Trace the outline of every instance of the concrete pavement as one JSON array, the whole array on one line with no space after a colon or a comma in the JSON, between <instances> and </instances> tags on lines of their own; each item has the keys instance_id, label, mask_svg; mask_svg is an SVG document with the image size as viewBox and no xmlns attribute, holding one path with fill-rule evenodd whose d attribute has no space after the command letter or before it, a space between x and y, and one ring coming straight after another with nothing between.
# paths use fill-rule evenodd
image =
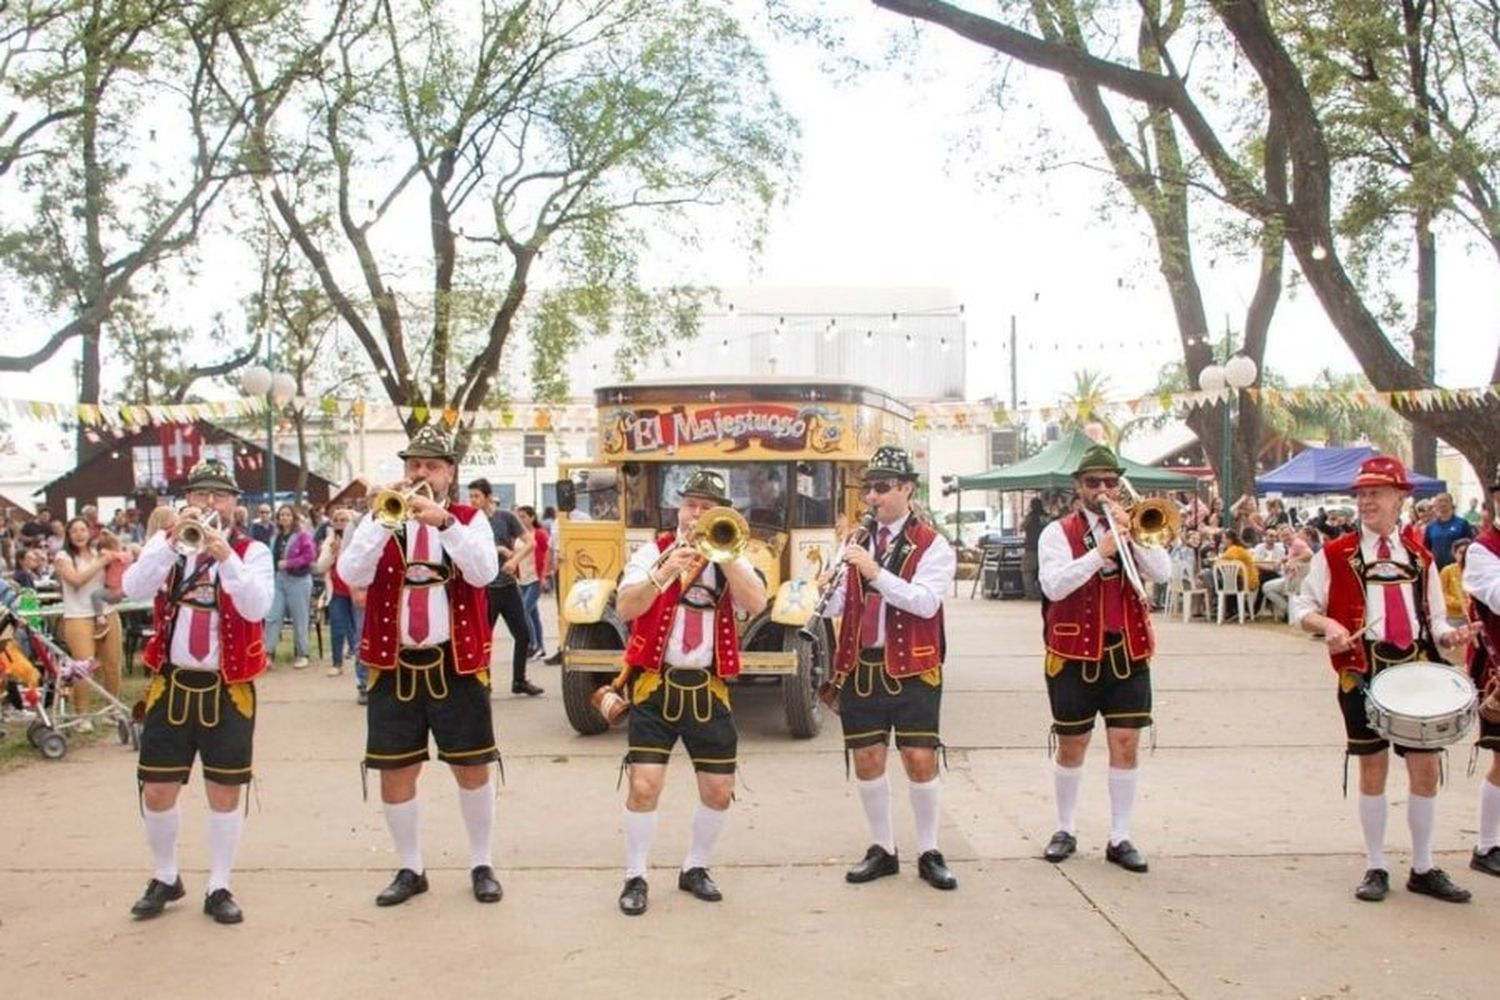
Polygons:
<instances>
[{"instance_id":1,"label":"concrete pavement","mask_svg":"<svg viewBox=\"0 0 1500 1000\"><path fill-rule=\"evenodd\" d=\"M220 928L198 912L206 863L202 793L196 777L184 796L184 900L155 922L133 923L126 913L150 872L137 814L131 753L109 742L0 775L0 947L7 995L194 996L217 990L235 996L526 996L779 997L820 995L984 997L1474 997L1494 995L1494 945L1500 934L1500 880L1469 871L1480 777L1467 775L1468 745L1453 751L1439 809L1439 862L1476 897L1460 907L1406 893L1405 780L1391 786L1392 897L1376 906L1351 898L1364 863L1353 803L1340 797L1341 727L1321 646L1278 626L1158 623L1156 752L1146 755L1133 837L1152 863L1149 875L1135 876L1102 861L1109 820L1101 737L1086 767L1077 856L1059 867L1038 860L1054 823L1037 605L956 598L949 605L950 653L942 729L950 746L941 841L961 887L939 894L918 880L903 778L892 776L902 875L864 886L847 886L841 873L867 846L864 819L844 772L836 722L811 742L786 738L774 689L736 690L742 761L740 794L712 868L726 901L705 905L674 889L694 794L686 758L675 758L653 855L651 912L634 920L616 912L622 850L616 777L624 733L579 738L564 721L555 667L532 667L548 694L538 699L495 697L507 778L497 809L496 862L506 895L497 907L473 903L467 888L467 854L452 779L437 765L424 774L422 833L432 892L388 911L372 905L395 865L377 801L361 800L358 767L364 723L349 680L281 669L262 682L255 796L233 887L248 919L237 928Z\"/></svg>"}]
</instances>

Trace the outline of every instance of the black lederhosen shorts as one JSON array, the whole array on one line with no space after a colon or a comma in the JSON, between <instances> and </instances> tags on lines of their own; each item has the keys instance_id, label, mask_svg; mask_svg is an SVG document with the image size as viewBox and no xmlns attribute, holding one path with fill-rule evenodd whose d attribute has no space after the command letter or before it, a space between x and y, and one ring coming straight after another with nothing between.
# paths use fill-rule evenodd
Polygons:
<instances>
[{"instance_id":1,"label":"black lederhosen shorts","mask_svg":"<svg viewBox=\"0 0 1500 1000\"><path fill-rule=\"evenodd\" d=\"M499 757L494 734L487 671L462 676L455 669L450 642L439 646L399 648L397 666L393 669L369 668L365 765L372 769L397 769L429 759L429 732L437 744L439 761L463 765L488 764Z\"/></svg>"},{"instance_id":2,"label":"black lederhosen shorts","mask_svg":"<svg viewBox=\"0 0 1500 1000\"><path fill-rule=\"evenodd\" d=\"M188 782L195 755L201 758L204 779L223 785L241 785L251 781L254 722L256 698L253 682L224 684L217 670L185 669L168 664L153 677L147 692L138 763L139 782Z\"/></svg>"},{"instance_id":3,"label":"black lederhosen shorts","mask_svg":"<svg viewBox=\"0 0 1500 1000\"><path fill-rule=\"evenodd\" d=\"M942 689L941 667L903 678L892 678L885 670L883 649L862 649L856 667L846 679L839 693L839 711L846 750L888 744L893 731L895 746L934 749L940 746L940 716Z\"/></svg>"},{"instance_id":4,"label":"black lederhosen shorts","mask_svg":"<svg viewBox=\"0 0 1500 1000\"><path fill-rule=\"evenodd\" d=\"M1061 736L1076 736L1092 732L1096 715L1103 715L1105 728L1142 728L1151 725L1152 693L1148 660L1130 660L1123 636L1107 632L1104 637L1105 651L1100 661L1071 660L1049 652L1045 660L1046 683L1053 720L1052 731Z\"/></svg>"},{"instance_id":5,"label":"black lederhosen shorts","mask_svg":"<svg viewBox=\"0 0 1500 1000\"><path fill-rule=\"evenodd\" d=\"M1500 752L1500 723L1490 722L1481 717L1479 720L1477 746L1484 749Z\"/></svg>"},{"instance_id":6,"label":"black lederhosen shorts","mask_svg":"<svg viewBox=\"0 0 1500 1000\"><path fill-rule=\"evenodd\" d=\"M1374 676L1387 667L1416 660L1419 655L1418 649L1404 652L1382 643L1365 643L1366 662L1373 664L1371 672L1365 676L1353 671L1341 671L1337 698L1345 724L1347 753L1354 756L1362 756L1381 752L1392 745L1370 727L1366 709L1365 686ZM1410 753L1437 753L1440 748L1412 748L1396 745L1394 749L1397 755L1403 757Z\"/></svg>"},{"instance_id":7,"label":"black lederhosen shorts","mask_svg":"<svg viewBox=\"0 0 1500 1000\"><path fill-rule=\"evenodd\" d=\"M737 732L728 700L727 689L721 680L705 669L665 667L660 673L644 672L634 675L631 686L632 709L629 715L627 763L667 764L677 739L681 738L696 771L720 774L735 774L737 754Z\"/></svg>"}]
</instances>

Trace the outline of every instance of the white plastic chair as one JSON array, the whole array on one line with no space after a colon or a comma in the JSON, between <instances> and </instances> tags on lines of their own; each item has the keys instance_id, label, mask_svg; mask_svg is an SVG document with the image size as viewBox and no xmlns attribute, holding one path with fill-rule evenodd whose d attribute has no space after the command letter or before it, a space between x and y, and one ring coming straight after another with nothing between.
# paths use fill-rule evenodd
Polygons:
<instances>
[{"instance_id":1,"label":"white plastic chair","mask_svg":"<svg viewBox=\"0 0 1500 1000\"><path fill-rule=\"evenodd\" d=\"M1244 588L1243 573L1243 566L1235 560L1221 560L1215 562L1212 567L1214 583L1217 596L1217 624L1223 624L1227 602L1233 598L1236 602L1236 610L1238 621L1244 623L1250 609L1249 603L1253 593Z\"/></svg>"},{"instance_id":2,"label":"white plastic chair","mask_svg":"<svg viewBox=\"0 0 1500 1000\"><path fill-rule=\"evenodd\" d=\"M1169 617L1180 602L1184 624L1190 620L1195 598L1201 598L1205 618L1209 614L1207 589L1199 586L1196 553L1184 548L1174 553L1164 612Z\"/></svg>"}]
</instances>

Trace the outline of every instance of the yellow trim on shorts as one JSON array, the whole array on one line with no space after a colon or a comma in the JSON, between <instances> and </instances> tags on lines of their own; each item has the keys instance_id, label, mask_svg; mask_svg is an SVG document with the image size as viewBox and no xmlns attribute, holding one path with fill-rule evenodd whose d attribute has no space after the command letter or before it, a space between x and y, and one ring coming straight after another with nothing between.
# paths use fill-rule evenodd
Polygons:
<instances>
[{"instance_id":1,"label":"yellow trim on shorts","mask_svg":"<svg viewBox=\"0 0 1500 1000\"><path fill-rule=\"evenodd\" d=\"M642 747L633 745L627 747L627 752L657 753L669 757L672 751L669 749L664 749L657 747Z\"/></svg>"},{"instance_id":2,"label":"yellow trim on shorts","mask_svg":"<svg viewBox=\"0 0 1500 1000\"><path fill-rule=\"evenodd\" d=\"M1107 719L1114 718L1146 717L1150 715L1150 711L1140 711L1138 712L1116 713L1104 713L1103 717Z\"/></svg>"},{"instance_id":3,"label":"yellow trim on shorts","mask_svg":"<svg viewBox=\"0 0 1500 1000\"><path fill-rule=\"evenodd\" d=\"M696 757L690 757L690 760L695 763L715 763L719 764L726 763L735 763L738 757L720 758Z\"/></svg>"},{"instance_id":4,"label":"yellow trim on shorts","mask_svg":"<svg viewBox=\"0 0 1500 1000\"><path fill-rule=\"evenodd\" d=\"M1078 725L1086 722L1091 723L1098 713L1096 713L1087 717L1076 720L1062 720L1054 717L1053 722L1058 725Z\"/></svg>"},{"instance_id":5,"label":"yellow trim on shorts","mask_svg":"<svg viewBox=\"0 0 1500 1000\"><path fill-rule=\"evenodd\" d=\"M492 743L489 747L477 750L455 751L449 751L439 750L439 756L455 757L472 756L493 752L498 752L498 746Z\"/></svg>"},{"instance_id":6,"label":"yellow trim on shorts","mask_svg":"<svg viewBox=\"0 0 1500 1000\"><path fill-rule=\"evenodd\" d=\"M411 751L399 754L379 754L370 752L366 752L364 756L369 759L380 760L399 760L417 757L425 756L428 752L426 747L419 750Z\"/></svg>"},{"instance_id":7,"label":"yellow trim on shorts","mask_svg":"<svg viewBox=\"0 0 1500 1000\"><path fill-rule=\"evenodd\" d=\"M935 731L909 731L897 729L893 732L898 736L929 736L937 738L941 735Z\"/></svg>"},{"instance_id":8,"label":"yellow trim on shorts","mask_svg":"<svg viewBox=\"0 0 1500 1000\"><path fill-rule=\"evenodd\" d=\"M224 768L205 765L203 767L205 771L214 771L219 773L230 774L247 773L251 772L252 767L235 768Z\"/></svg>"},{"instance_id":9,"label":"yellow trim on shorts","mask_svg":"<svg viewBox=\"0 0 1500 1000\"><path fill-rule=\"evenodd\" d=\"M879 729L854 733L844 734L844 740L863 737L871 735L883 735L890 731L889 727Z\"/></svg>"},{"instance_id":10,"label":"yellow trim on shorts","mask_svg":"<svg viewBox=\"0 0 1500 1000\"><path fill-rule=\"evenodd\" d=\"M155 766L140 764L137 765L138 770L158 772L179 772L191 770L191 765L177 766Z\"/></svg>"}]
</instances>

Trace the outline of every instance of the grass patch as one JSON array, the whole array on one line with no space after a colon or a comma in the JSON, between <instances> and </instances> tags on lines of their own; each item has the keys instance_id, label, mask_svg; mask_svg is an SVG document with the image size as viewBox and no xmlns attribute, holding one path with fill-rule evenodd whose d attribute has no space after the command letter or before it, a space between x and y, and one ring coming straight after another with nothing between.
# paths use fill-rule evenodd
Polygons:
<instances>
[{"instance_id":1,"label":"grass patch","mask_svg":"<svg viewBox=\"0 0 1500 1000\"><path fill-rule=\"evenodd\" d=\"M0 741L0 773L32 763L47 763L25 737L29 723L17 721L4 724L5 734ZM70 753L100 741L117 742L118 736L114 726L96 726L95 733L87 734L71 730L66 733ZM120 700L128 707L144 696L150 678L139 673L122 678ZM100 697L96 692L92 697L91 707L103 704Z\"/></svg>"}]
</instances>

